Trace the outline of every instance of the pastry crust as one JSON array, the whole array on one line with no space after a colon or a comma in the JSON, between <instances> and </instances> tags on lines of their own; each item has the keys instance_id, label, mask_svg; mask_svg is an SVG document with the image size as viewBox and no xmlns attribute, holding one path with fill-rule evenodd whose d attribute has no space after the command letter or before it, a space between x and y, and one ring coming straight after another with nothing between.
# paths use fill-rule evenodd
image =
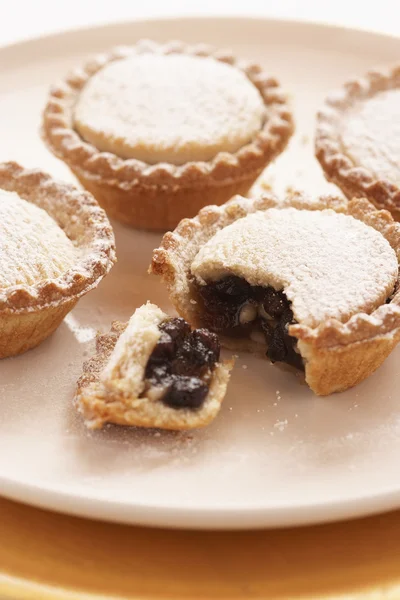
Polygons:
<instances>
[{"instance_id":1,"label":"pastry crust","mask_svg":"<svg viewBox=\"0 0 400 600\"><path fill-rule=\"evenodd\" d=\"M341 134L341 126L343 122L360 102L367 101L383 91L400 89L400 64L396 64L392 68L370 71L363 77L348 81L341 89L327 97L324 107L318 112L315 145L316 156L320 163L328 180L339 186L349 200L354 197L366 198L378 208L389 210L396 219L400 220L400 187L397 183L385 177L379 177L367 168L348 155L343 146Z\"/></svg>"},{"instance_id":2,"label":"pastry crust","mask_svg":"<svg viewBox=\"0 0 400 600\"><path fill-rule=\"evenodd\" d=\"M74 401L79 412L83 415L86 425L92 429L101 428L106 422L120 425L177 430L187 430L203 427L210 423L218 413L225 396L233 361L218 362L213 371L208 394L201 408L195 410L188 408L175 409L147 396L147 392L138 393L138 372L142 374L142 382L144 386L144 372L146 364L157 341L157 336L147 334L146 328L160 323L169 317L156 306L148 303L137 310L133 318L137 317L138 322L133 324L139 335L135 337L134 344L129 353L129 362L133 364L135 360L140 364L138 369L134 369L134 381L132 387L137 392L131 395L127 392L128 387L123 385L123 379L119 376L113 379L109 362L117 342L129 323L113 322L110 332L98 335L96 341L96 354L83 365L83 373L77 383L77 389ZM127 361L123 361L128 368Z\"/></svg>"},{"instance_id":3,"label":"pastry crust","mask_svg":"<svg viewBox=\"0 0 400 600\"><path fill-rule=\"evenodd\" d=\"M74 244L77 250L76 263L57 278L43 280L33 285L16 285L0 289L0 358L16 355L36 346L54 331L68 312L72 309L80 297L95 287L108 272L116 261L114 236L105 212L101 209L91 195L78 189L74 186L53 180L50 176L38 170L28 170L13 162L0 164L0 188L11 192L15 192L22 198L45 210L56 222Z\"/></svg>"},{"instance_id":4,"label":"pastry crust","mask_svg":"<svg viewBox=\"0 0 400 600\"><path fill-rule=\"evenodd\" d=\"M355 199L348 201L331 195L314 200L297 193L279 202L274 196L267 194L256 200L236 197L222 207L210 206L203 209L195 218L183 220L175 230L164 235L161 246L154 251L150 272L160 275L169 292L171 300L179 313L194 326L201 326L202 305L190 272L191 264L199 249L218 231L240 218L259 210L263 211L273 207L292 207L302 210L320 210L328 208L353 216L380 232L396 252L397 260L400 261L400 225L395 222L389 212L383 210L379 211L366 199ZM298 339L298 347L305 361L306 382L317 395L325 395L354 386L378 368L400 340L400 289L398 285L390 303L380 306L370 314L361 312L354 315L345 323L330 318L315 328L299 324L289 326L289 333ZM249 339L230 339L222 337L222 344L234 350L249 350L257 353L265 352L265 344Z\"/></svg>"},{"instance_id":5,"label":"pastry crust","mask_svg":"<svg viewBox=\"0 0 400 600\"><path fill-rule=\"evenodd\" d=\"M238 220L221 230L200 248L191 265L191 272L199 285L216 282L232 275L244 279L252 286L271 286L277 290L284 290L295 320L313 328L331 317L345 323L358 310L370 313L384 303L393 291L398 279L398 262L394 250L381 234L361 221L329 209L321 211L298 210L290 206L283 210L272 208L267 211L254 213ZM349 243L358 249L353 255L349 251Z\"/></svg>"},{"instance_id":6,"label":"pastry crust","mask_svg":"<svg viewBox=\"0 0 400 600\"><path fill-rule=\"evenodd\" d=\"M81 91L74 108L74 128L82 138L103 152L114 154L124 159L135 159L152 165L165 162L179 166L194 161L210 161L220 152L234 153L251 141L257 136L265 120L265 103L256 87L241 70L215 59L174 53L169 55L148 53L139 55L134 54L124 60L113 61L92 76Z\"/></svg>"},{"instance_id":7,"label":"pastry crust","mask_svg":"<svg viewBox=\"0 0 400 600\"><path fill-rule=\"evenodd\" d=\"M45 141L52 152L66 163L85 187L94 194L99 202L111 216L134 227L156 230L172 229L183 217L195 215L206 203L222 204L237 193L245 194L261 172L285 147L294 129L293 120L285 97L276 80L270 77L257 64L240 62L231 54L202 45L192 46L179 42L170 42L163 45L144 40L134 46L115 48L106 54L98 55L51 89L47 105L44 111L42 133ZM137 53L182 53L195 56L205 56L234 66L243 71L260 92L267 110L267 117L261 130L253 140L234 153L220 152L209 162L189 162L181 166L165 163L150 165L135 159L123 159L113 154L102 152L82 139L73 127L73 108L80 92L91 76L108 63Z\"/></svg>"}]
</instances>

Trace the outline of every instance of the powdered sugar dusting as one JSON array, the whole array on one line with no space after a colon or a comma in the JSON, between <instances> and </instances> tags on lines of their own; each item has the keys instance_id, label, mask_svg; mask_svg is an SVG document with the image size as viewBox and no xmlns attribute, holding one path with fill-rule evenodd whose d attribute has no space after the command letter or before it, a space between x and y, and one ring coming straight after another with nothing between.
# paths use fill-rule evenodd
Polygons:
<instances>
[{"instance_id":1,"label":"powdered sugar dusting","mask_svg":"<svg viewBox=\"0 0 400 600\"><path fill-rule=\"evenodd\" d=\"M77 341L82 344L89 342L96 337L96 330L92 327L88 327L80 324L79 322L71 312L65 317L64 322L72 333L73 333Z\"/></svg>"},{"instance_id":2,"label":"powdered sugar dusting","mask_svg":"<svg viewBox=\"0 0 400 600\"><path fill-rule=\"evenodd\" d=\"M399 166L400 154L400 134L399 115L400 89L383 91L375 97L359 103L356 110L350 111L351 118L346 119L343 124L342 141L348 155L354 157L356 164L360 164L380 178L386 178L395 183L400 184L400 170Z\"/></svg>"},{"instance_id":3,"label":"powdered sugar dusting","mask_svg":"<svg viewBox=\"0 0 400 600\"><path fill-rule=\"evenodd\" d=\"M20 285L33 285L41 281L58 277L72 266L77 258L77 252L72 242L52 218L42 209L22 199L16 193L0 190L0 289Z\"/></svg>"},{"instance_id":4,"label":"powdered sugar dusting","mask_svg":"<svg viewBox=\"0 0 400 600\"><path fill-rule=\"evenodd\" d=\"M166 162L178 165L191 161L209 161L221 151L234 152L252 140L262 127L264 112L264 103L257 89L240 70L211 58L177 55L158 55L146 54L112 62L91 78L80 95L75 111L75 125L80 134L100 150L113 153L122 158L135 158L150 164Z\"/></svg>"},{"instance_id":5,"label":"powdered sugar dusting","mask_svg":"<svg viewBox=\"0 0 400 600\"><path fill-rule=\"evenodd\" d=\"M337 213L329 209L321 211L298 210L292 207L283 209L273 208L251 214L222 229L202 247L192 263L191 270L200 282L217 280L231 273L244 278L252 285L270 285L279 290L283 289L291 302L294 315L298 322L314 327L325 320L332 317L344 322L359 311L370 312L382 304L392 292L398 276L398 265L396 255L389 243L379 232L351 216Z\"/></svg>"},{"instance_id":6,"label":"powdered sugar dusting","mask_svg":"<svg viewBox=\"0 0 400 600\"><path fill-rule=\"evenodd\" d=\"M286 428L288 424L288 420L287 419L283 419L285 420L278 421L274 424L274 428L278 430L279 432L283 432Z\"/></svg>"}]
</instances>

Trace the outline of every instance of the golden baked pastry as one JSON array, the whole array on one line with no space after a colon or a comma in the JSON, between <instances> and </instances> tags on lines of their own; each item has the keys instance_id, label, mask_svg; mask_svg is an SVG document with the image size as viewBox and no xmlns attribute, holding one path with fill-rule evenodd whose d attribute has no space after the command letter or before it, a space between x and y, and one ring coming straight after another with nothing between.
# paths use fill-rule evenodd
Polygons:
<instances>
[{"instance_id":1,"label":"golden baked pastry","mask_svg":"<svg viewBox=\"0 0 400 600\"><path fill-rule=\"evenodd\" d=\"M206 425L216 417L226 392L233 361L219 362L220 346L216 335L203 329L191 331L190 326L182 318L171 318L155 305L147 303L136 310L128 323L114 322L110 332L97 337L96 354L84 364L84 372L78 382L75 402L89 428L99 428L105 423L176 430L198 428Z\"/></svg>"},{"instance_id":2,"label":"golden baked pastry","mask_svg":"<svg viewBox=\"0 0 400 600\"><path fill-rule=\"evenodd\" d=\"M304 371L307 383L316 394L323 395L345 390L361 381L378 368L400 339L400 292L398 287L400 247L400 227L387 211L378 211L365 198L348 201L333 197L324 197L314 201L298 194L279 202L270 194L257 199L235 198L221 207L212 206L204 208L195 218L183 220L175 231L165 234L160 248L154 251L151 271L161 276L169 291L171 300L179 313L194 326L204 326L220 334L222 343L230 348L266 352L272 362L285 362Z\"/></svg>"},{"instance_id":3,"label":"golden baked pastry","mask_svg":"<svg viewBox=\"0 0 400 600\"><path fill-rule=\"evenodd\" d=\"M91 195L67 184L55 181L49 176L37 170L27 170L15 163L0 163L0 358L19 354L36 346L54 331L68 312L72 309L80 297L95 287L111 268L115 261L115 249L113 233L105 213L98 205Z\"/></svg>"},{"instance_id":4,"label":"golden baked pastry","mask_svg":"<svg viewBox=\"0 0 400 600\"><path fill-rule=\"evenodd\" d=\"M347 82L342 88L328 97L323 108L318 115L316 138L316 155L322 166L327 179L338 185L347 197L365 197L377 207L389 210L398 221L400 216L400 66L396 65L392 68L379 71L371 71L363 77Z\"/></svg>"},{"instance_id":5,"label":"golden baked pastry","mask_svg":"<svg viewBox=\"0 0 400 600\"><path fill-rule=\"evenodd\" d=\"M211 203L222 204L236 193L246 193L261 172L285 147L293 131L293 121L284 96L276 80L271 78L257 65L239 61L231 55L205 46L190 46L176 41L163 45L143 40L132 47L117 48L96 57L52 88L43 119L43 136L51 151L66 163L85 187L92 192L111 217L135 227L156 230L164 230L174 227L183 217L192 216L202 207Z\"/></svg>"}]
</instances>

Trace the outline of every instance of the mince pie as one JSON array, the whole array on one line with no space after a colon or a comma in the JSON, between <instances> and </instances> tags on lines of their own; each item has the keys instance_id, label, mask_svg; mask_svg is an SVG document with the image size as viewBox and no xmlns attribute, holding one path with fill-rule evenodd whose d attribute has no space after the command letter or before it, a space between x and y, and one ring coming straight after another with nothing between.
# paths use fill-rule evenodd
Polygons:
<instances>
[{"instance_id":1,"label":"mince pie","mask_svg":"<svg viewBox=\"0 0 400 600\"><path fill-rule=\"evenodd\" d=\"M95 429L106 423L177 430L197 428L207 425L218 413L227 388L232 362L220 363L220 345L217 335L203 328L192 330L184 319L170 317L155 305L147 303L136 310L128 323L114 322L110 332L97 337L96 354L84 364L84 372L79 381L75 401L88 426Z\"/></svg>"},{"instance_id":2,"label":"mince pie","mask_svg":"<svg viewBox=\"0 0 400 600\"><path fill-rule=\"evenodd\" d=\"M27 170L14 163L0 163L0 358L19 354L36 346L53 332L82 295L93 289L108 272L115 261L115 249L113 233L105 213L98 205L91 195L67 184L55 181L49 176L37 170Z\"/></svg>"},{"instance_id":3,"label":"mince pie","mask_svg":"<svg viewBox=\"0 0 400 600\"><path fill-rule=\"evenodd\" d=\"M400 340L400 292L398 288L400 247L400 227L387 211L378 211L367 200L357 199L348 202L339 198L329 197L312 200L298 194L280 202L268 195L255 199L235 198L221 207L212 206L204 208L195 218L182 221L175 231L165 234L161 247L154 251L151 271L162 276L177 311L195 327L205 327L219 334L223 343L231 348L266 352L271 362L282 362L304 371L307 383L316 394L323 395L344 390L360 382L377 368Z\"/></svg>"},{"instance_id":4,"label":"mince pie","mask_svg":"<svg viewBox=\"0 0 400 600\"><path fill-rule=\"evenodd\" d=\"M131 47L116 48L91 60L52 89L44 112L43 136L50 149L67 164L84 186L93 194L112 217L135 227L157 230L172 228L184 217L195 215L200 208L211 203L222 204L237 193L246 193L261 172L285 147L293 131L292 115L277 81L269 76L257 65L239 61L229 53L212 50L204 45L192 46L176 42L161 45L154 42L142 41Z\"/></svg>"},{"instance_id":5,"label":"mince pie","mask_svg":"<svg viewBox=\"0 0 400 600\"><path fill-rule=\"evenodd\" d=\"M346 83L342 89L328 97L323 108L318 115L316 139L316 154L324 170L326 178L338 185L348 198L365 197L378 207L389 209L397 220L400 216L400 64L390 69L369 72L363 77Z\"/></svg>"}]
</instances>

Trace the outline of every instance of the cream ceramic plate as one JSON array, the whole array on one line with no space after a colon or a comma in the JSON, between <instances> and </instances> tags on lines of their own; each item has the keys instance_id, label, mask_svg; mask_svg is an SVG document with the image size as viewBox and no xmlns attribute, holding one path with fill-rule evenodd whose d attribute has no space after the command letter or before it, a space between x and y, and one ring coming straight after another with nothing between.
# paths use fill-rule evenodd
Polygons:
<instances>
[{"instance_id":1,"label":"cream ceramic plate","mask_svg":"<svg viewBox=\"0 0 400 600\"><path fill-rule=\"evenodd\" d=\"M96 329L107 329L112 319L126 320L136 308L149 298L169 310L168 300L158 280L145 274L153 250L160 236L138 233L115 224L119 263L98 289L83 299L53 336L33 352L0 362L0 490L3 495L41 506L85 516L130 523L199 528L238 528L309 523L365 514L400 506L400 477L398 468L400 452L400 347L376 374L352 391L326 398L317 398L293 376L259 359L244 355L238 361L222 412L209 428L189 434L162 433L110 427L95 433L87 432L70 404L83 359L90 355ZM397 60L400 54L400 40L337 28L262 20L194 19L135 23L68 33L0 49L0 159L16 159L29 166L39 166L64 179L73 179L66 168L46 151L37 132L48 86L90 52L145 37L209 42L221 47L232 47L237 54L262 62L291 91L298 131L290 146L265 177L279 192L290 186L314 192L335 189L326 184L313 154L312 141L315 111L327 92L354 74L360 74L372 66Z\"/></svg>"}]
</instances>

